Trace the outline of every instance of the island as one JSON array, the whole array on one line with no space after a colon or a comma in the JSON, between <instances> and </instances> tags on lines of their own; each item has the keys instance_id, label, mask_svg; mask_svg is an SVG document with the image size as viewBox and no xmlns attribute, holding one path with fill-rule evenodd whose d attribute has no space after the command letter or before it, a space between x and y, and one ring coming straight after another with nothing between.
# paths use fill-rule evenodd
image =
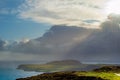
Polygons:
<instances>
[{"instance_id":1,"label":"island","mask_svg":"<svg viewBox=\"0 0 120 80\"><path fill-rule=\"evenodd\" d=\"M79 61L75 60L62 60L60 61L54 61L43 64L25 64L19 65L17 69L20 69L25 71L29 71L44 72L52 72L67 71L86 71L93 70L93 69L101 67L102 65L87 64L84 64Z\"/></svg>"}]
</instances>

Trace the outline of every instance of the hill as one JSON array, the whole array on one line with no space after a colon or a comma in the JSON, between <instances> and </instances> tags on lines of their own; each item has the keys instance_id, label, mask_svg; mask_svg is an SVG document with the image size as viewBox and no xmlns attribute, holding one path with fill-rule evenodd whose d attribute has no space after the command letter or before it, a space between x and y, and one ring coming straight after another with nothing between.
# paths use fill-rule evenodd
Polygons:
<instances>
[{"instance_id":1,"label":"hill","mask_svg":"<svg viewBox=\"0 0 120 80\"><path fill-rule=\"evenodd\" d=\"M100 67L100 65L93 65L83 64L76 60L63 60L61 61L55 61L49 62L45 64L26 64L20 65L19 64L18 69L26 70L24 71L29 71L44 72L51 72L66 71L86 71L94 69Z\"/></svg>"},{"instance_id":2,"label":"hill","mask_svg":"<svg viewBox=\"0 0 120 80\"><path fill-rule=\"evenodd\" d=\"M76 72L58 72L54 73L45 73L41 75L31 77L25 78L15 79L18 80L105 80L101 78L100 77L88 76L79 76L76 74L74 73Z\"/></svg>"},{"instance_id":3,"label":"hill","mask_svg":"<svg viewBox=\"0 0 120 80\"><path fill-rule=\"evenodd\" d=\"M112 72L116 73L120 72L120 66L103 66L103 67L96 69L92 70L94 71L99 72Z\"/></svg>"},{"instance_id":4,"label":"hill","mask_svg":"<svg viewBox=\"0 0 120 80\"><path fill-rule=\"evenodd\" d=\"M59 71L61 72L46 73L39 75L26 78L20 78L15 80L120 80L120 75L119 77L120 70L120 66L116 65L117 66L109 65L105 66L107 65L102 66L104 65L99 65L100 68L97 68L93 70L89 71L61 71L63 72ZM72 64L74 63L72 62L79 63L79 65L84 65L80 63L80 62L72 60L71 61L67 60L68 61L63 61L57 61L46 63L46 65L54 64L54 65L56 64L57 66L59 62L60 62L62 66L64 64L65 66L65 63L69 62L68 65L70 66ZM76 67L81 67L79 66L78 66ZM60 64L59 66L61 67Z\"/></svg>"},{"instance_id":5,"label":"hill","mask_svg":"<svg viewBox=\"0 0 120 80\"><path fill-rule=\"evenodd\" d=\"M70 72L60 72L50 73L46 73L39 75L26 78L21 78L15 80L120 80L120 76L118 76L114 73L104 72L85 72L77 71L74 71Z\"/></svg>"}]
</instances>

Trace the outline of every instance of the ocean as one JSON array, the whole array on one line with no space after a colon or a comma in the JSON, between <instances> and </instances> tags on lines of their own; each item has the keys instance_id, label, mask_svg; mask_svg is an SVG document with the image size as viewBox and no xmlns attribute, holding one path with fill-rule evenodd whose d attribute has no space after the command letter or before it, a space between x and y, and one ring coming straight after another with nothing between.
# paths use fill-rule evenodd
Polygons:
<instances>
[{"instance_id":1,"label":"ocean","mask_svg":"<svg viewBox=\"0 0 120 80\"><path fill-rule=\"evenodd\" d=\"M19 63L16 64L16 63L13 64L12 62L12 64L7 62L6 64L6 62L2 63L4 62L0 63L0 80L16 80L18 78L23 78L32 76L44 73L42 72L32 72L20 70L16 69Z\"/></svg>"}]
</instances>

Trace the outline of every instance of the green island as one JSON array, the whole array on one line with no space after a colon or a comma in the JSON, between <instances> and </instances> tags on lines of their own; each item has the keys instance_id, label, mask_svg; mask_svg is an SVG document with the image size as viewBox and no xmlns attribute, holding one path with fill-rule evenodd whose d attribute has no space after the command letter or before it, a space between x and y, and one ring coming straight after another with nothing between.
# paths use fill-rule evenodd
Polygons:
<instances>
[{"instance_id":1,"label":"green island","mask_svg":"<svg viewBox=\"0 0 120 80\"><path fill-rule=\"evenodd\" d=\"M54 61L43 64L25 64L19 65L17 69L20 69L25 71L29 71L44 72L52 72L67 71L87 71L92 70L96 68L98 68L104 65L100 65L96 64L98 65L94 64L83 64L80 62L76 60L63 60L61 61Z\"/></svg>"},{"instance_id":2,"label":"green island","mask_svg":"<svg viewBox=\"0 0 120 80\"><path fill-rule=\"evenodd\" d=\"M24 78L20 78L15 80L120 80L120 66L118 65L97 65L99 64L95 65L95 64L93 65L83 64L78 61L72 60L64 60L62 61L55 61L44 64L26 64L18 66L18 69L21 69L27 71L44 71L45 73L38 75L30 77ZM88 68L90 69L87 69Z\"/></svg>"}]
</instances>

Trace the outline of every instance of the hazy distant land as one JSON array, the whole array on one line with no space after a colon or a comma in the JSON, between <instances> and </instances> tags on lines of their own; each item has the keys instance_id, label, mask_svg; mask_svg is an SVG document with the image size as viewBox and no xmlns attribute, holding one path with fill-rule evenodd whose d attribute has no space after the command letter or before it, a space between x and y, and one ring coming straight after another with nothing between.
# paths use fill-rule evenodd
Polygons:
<instances>
[{"instance_id":1,"label":"hazy distant land","mask_svg":"<svg viewBox=\"0 0 120 80\"><path fill-rule=\"evenodd\" d=\"M44 72L51 72L66 71L86 71L101 67L103 65L89 64L84 64L76 60L63 60L61 61L55 61L49 62L45 64L23 64L18 66L18 69L21 69L25 71L29 71Z\"/></svg>"}]
</instances>

